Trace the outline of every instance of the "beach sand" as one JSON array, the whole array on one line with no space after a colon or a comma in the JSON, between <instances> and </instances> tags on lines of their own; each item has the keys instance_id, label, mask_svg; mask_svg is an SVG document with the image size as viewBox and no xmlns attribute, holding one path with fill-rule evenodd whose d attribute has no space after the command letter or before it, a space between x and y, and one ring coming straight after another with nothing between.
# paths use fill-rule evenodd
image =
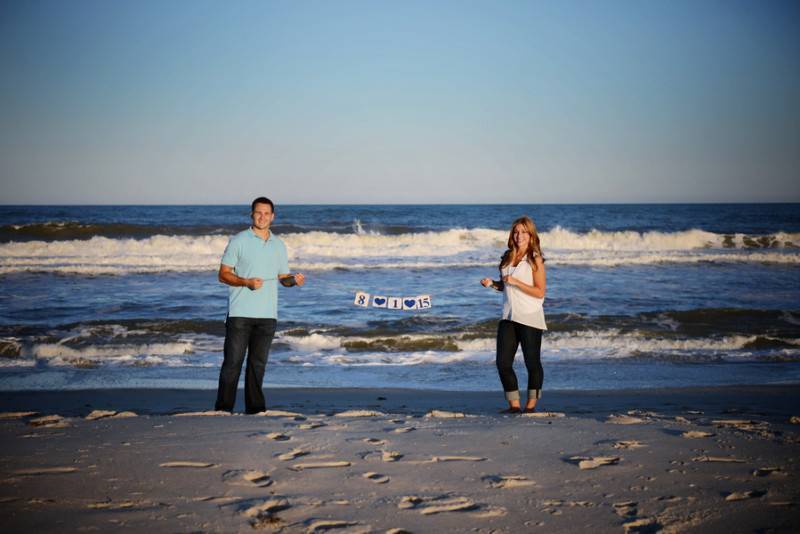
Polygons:
<instances>
[{"instance_id":1,"label":"beach sand","mask_svg":"<svg viewBox=\"0 0 800 534\"><path fill-rule=\"evenodd\" d=\"M800 527L800 419L800 386L765 386L615 391L545 392L537 415L499 415L504 404L501 393L348 389L267 389L268 412L264 415L222 415L209 411L216 392L181 390L109 390L0 393L0 513L4 532L92 531L247 532L258 529L292 532L574 532L701 532L797 531Z\"/></svg>"}]
</instances>

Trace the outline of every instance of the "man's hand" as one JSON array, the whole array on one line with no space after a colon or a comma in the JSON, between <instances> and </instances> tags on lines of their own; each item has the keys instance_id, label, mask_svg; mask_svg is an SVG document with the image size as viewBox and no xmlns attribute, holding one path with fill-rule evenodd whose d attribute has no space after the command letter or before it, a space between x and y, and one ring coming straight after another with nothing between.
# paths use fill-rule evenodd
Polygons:
<instances>
[{"instance_id":1,"label":"man's hand","mask_svg":"<svg viewBox=\"0 0 800 534\"><path fill-rule=\"evenodd\" d=\"M257 278L250 278L246 279L246 281L245 285L251 290L256 290L260 289L263 285L263 280L260 278L255 277Z\"/></svg>"},{"instance_id":2,"label":"man's hand","mask_svg":"<svg viewBox=\"0 0 800 534\"><path fill-rule=\"evenodd\" d=\"M293 275L289 274L279 276L279 283L285 287L302 286L304 282L304 274L298 273Z\"/></svg>"}]
</instances>

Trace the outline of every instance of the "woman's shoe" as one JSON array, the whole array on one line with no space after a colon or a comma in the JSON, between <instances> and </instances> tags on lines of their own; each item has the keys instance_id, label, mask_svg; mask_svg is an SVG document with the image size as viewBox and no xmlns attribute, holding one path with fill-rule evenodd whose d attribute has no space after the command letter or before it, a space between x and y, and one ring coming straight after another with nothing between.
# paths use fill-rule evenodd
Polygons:
<instances>
[{"instance_id":1,"label":"woman's shoe","mask_svg":"<svg viewBox=\"0 0 800 534\"><path fill-rule=\"evenodd\" d=\"M527 414L536 412L536 407L531 407L533 408L526 408L521 412Z\"/></svg>"}]
</instances>

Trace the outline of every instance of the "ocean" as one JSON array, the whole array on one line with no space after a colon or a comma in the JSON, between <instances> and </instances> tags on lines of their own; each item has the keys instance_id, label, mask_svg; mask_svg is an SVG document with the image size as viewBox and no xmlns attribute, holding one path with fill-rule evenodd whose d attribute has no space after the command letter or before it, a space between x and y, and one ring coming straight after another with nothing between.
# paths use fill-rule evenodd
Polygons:
<instances>
[{"instance_id":1,"label":"ocean","mask_svg":"<svg viewBox=\"0 0 800 534\"><path fill-rule=\"evenodd\" d=\"M800 204L494 205L277 205L273 230L288 246L291 270L307 274L304 288L280 288L278 329L264 380L267 387L393 387L501 392L494 361L496 327L503 296L478 284L481 277L495 277L512 220L529 214L537 223L547 267L546 315L549 329L543 339L544 390L607 389L800 382ZM249 226L249 205L228 206L0 206L0 390L111 388L216 388L223 343L228 288L216 281L220 258L230 236ZM355 293L407 299L429 294L431 307L407 311L354 305ZM526 376L520 352L516 361L522 385Z\"/></svg>"}]
</instances>

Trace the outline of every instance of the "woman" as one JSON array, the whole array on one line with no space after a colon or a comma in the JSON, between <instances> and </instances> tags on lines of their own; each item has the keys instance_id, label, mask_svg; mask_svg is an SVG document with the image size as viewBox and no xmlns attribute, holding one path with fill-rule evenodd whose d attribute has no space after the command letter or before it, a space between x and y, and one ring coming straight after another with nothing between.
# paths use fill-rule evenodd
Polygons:
<instances>
[{"instance_id":1,"label":"woman","mask_svg":"<svg viewBox=\"0 0 800 534\"><path fill-rule=\"evenodd\" d=\"M503 413L520 413L521 409L517 378L513 369L513 363L517 348L521 343L528 376L527 399L524 409L525 414L533 412L541 395L543 372L540 355L542 334L546 329L543 307L546 285L544 261L535 224L529 217L521 217L513 222L508 240L508 249L502 256L499 267L502 280L496 281L485 277L480 283L485 287L491 287L504 293L503 316L498 326L496 362L500 378L509 406Z\"/></svg>"}]
</instances>

